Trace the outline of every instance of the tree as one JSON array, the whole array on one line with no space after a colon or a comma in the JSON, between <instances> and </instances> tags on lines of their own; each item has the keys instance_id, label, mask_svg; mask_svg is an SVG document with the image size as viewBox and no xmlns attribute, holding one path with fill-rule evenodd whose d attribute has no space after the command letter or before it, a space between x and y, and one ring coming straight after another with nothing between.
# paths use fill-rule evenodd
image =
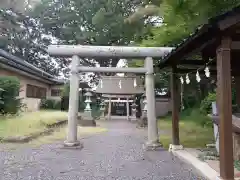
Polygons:
<instances>
[{"instance_id":1,"label":"tree","mask_svg":"<svg viewBox=\"0 0 240 180\"><path fill-rule=\"evenodd\" d=\"M143 20L138 22L133 25L125 21L128 16L133 13L137 6L143 3L141 0L93 0L89 1L83 0L67 0L63 1L47 0L42 0L42 2L30 13L35 17L40 19L46 34L49 34L58 39L60 44L71 44L94 45L104 45L102 46L110 45L127 45L131 42L141 40L142 36L145 32L145 25ZM100 58L92 60L84 58L86 59L82 59L82 64L88 64L92 65L96 62L103 66L107 66L110 64L115 67L119 60L118 58L110 59L102 59Z\"/></svg>"},{"instance_id":2,"label":"tree","mask_svg":"<svg viewBox=\"0 0 240 180\"><path fill-rule=\"evenodd\" d=\"M163 0L161 4L159 4L159 11L162 17L163 21L162 25L158 27L153 27L150 35L147 39L142 42L142 45L147 46L175 46L182 42L186 38L195 31L197 27L204 23L210 18L220 14L227 11L240 4L240 0L222 0L224 1L216 0L181 0L177 1L171 0Z\"/></svg>"},{"instance_id":3,"label":"tree","mask_svg":"<svg viewBox=\"0 0 240 180\"><path fill-rule=\"evenodd\" d=\"M207 22L209 18L218 15L227 11L240 4L240 0L197 0L163 0L158 2L160 4L154 4L154 9L142 7L138 13L135 13L129 17L132 21L133 24L139 19L143 18L148 19L152 17L157 16L162 20L161 24L152 25L149 35L138 44L141 46L169 46L176 47L181 43L191 34L195 32L198 27ZM196 83L195 79L195 74L189 75L192 80L190 84L184 86L184 98L190 106L191 105L199 101L207 94L206 89L210 91L212 90L214 85L209 83L211 80L202 79L201 83ZM155 82L156 89L163 87L167 87L169 90L169 76L170 72L162 71L156 75ZM138 66L138 67L143 65L143 61L132 61L130 66ZM159 65L157 61L155 65ZM191 104L188 103L192 100ZM157 9L157 5L158 7L158 12Z\"/></svg>"},{"instance_id":4,"label":"tree","mask_svg":"<svg viewBox=\"0 0 240 180\"><path fill-rule=\"evenodd\" d=\"M135 12L133 13L128 17L126 19L129 23L133 23L133 24L144 19L144 20L148 20L145 22L153 24L160 23L159 18L154 18L152 17L156 17L160 15L160 13L159 6L161 2L162 4L162 0L145 0L144 2L137 7ZM161 18L160 19L161 21Z\"/></svg>"},{"instance_id":5,"label":"tree","mask_svg":"<svg viewBox=\"0 0 240 180\"><path fill-rule=\"evenodd\" d=\"M47 46L52 42L51 38L45 35L42 29L41 25L37 20L24 15L24 14L12 11L13 10L0 10L0 16L6 25L6 26L2 27L1 32L0 44L0 48L5 50L18 57L23 59L37 67L42 69L45 71L50 73L54 75L59 75L59 69L65 65L59 60L50 58L46 50Z\"/></svg>"},{"instance_id":6,"label":"tree","mask_svg":"<svg viewBox=\"0 0 240 180\"><path fill-rule=\"evenodd\" d=\"M2 9L10 9L17 12L24 12L25 7L27 3L26 2L25 0L0 0L1 8Z\"/></svg>"}]
</instances>

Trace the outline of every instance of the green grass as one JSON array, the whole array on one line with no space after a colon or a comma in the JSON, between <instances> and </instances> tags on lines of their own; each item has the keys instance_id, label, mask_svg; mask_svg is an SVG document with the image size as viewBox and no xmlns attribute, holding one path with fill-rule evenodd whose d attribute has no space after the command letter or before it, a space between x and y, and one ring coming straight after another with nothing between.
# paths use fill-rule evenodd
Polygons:
<instances>
[{"instance_id":1,"label":"green grass","mask_svg":"<svg viewBox=\"0 0 240 180\"><path fill-rule=\"evenodd\" d=\"M9 151L10 150L15 150L21 148L28 147L32 147L36 148L42 146L40 145L55 143L62 144L65 139L66 141L67 132L67 128L63 126L56 129L55 130L52 134L47 135L38 137L37 139L33 139L33 140L27 143L4 143L4 149ZM107 131L107 129L102 127L78 127L78 138L81 142L81 139L86 138L90 136L96 135L100 133L103 133Z\"/></svg>"},{"instance_id":2,"label":"green grass","mask_svg":"<svg viewBox=\"0 0 240 180\"><path fill-rule=\"evenodd\" d=\"M53 143L59 141L64 141L66 138L67 134L67 128L65 127L61 127L57 129L56 129L54 133L46 136L42 136L29 142L28 144L32 146L39 146L43 144L48 144ZM106 132L107 130L107 129L100 127L78 127L78 139L84 138L86 137L100 133Z\"/></svg>"},{"instance_id":3,"label":"green grass","mask_svg":"<svg viewBox=\"0 0 240 180\"><path fill-rule=\"evenodd\" d=\"M67 120L67 112L55 111L40 111L38 112L32 112L24 113L18 116L8 116L0 117L0 137L19 136L28 135L32 133L39 132L47 128L46 125L51 125L56 122L62 120ZM30 146L38 147L44 144L54 143L58 141L62 141L66 139L67 127L65 126L57 127L53 133L48 135L38 137L38 138L31 141L27 143L5 143L4 147L8 150L12 149L13 150L21 147ZM107 129L100 127L78 127L78 133L79 139L84 138L89 136L107 131Z\"/></svg>"},{"instance_id":4,"label":"green grass","mask_svg":"<svg viewBox=\"0 0 240 180\"><path fill-rule=\"evenodd\" d=\"M187 148L199 148L206 147L206 144L212 143L214 142L213 129L211 125L211 120L207 117L201 114L200 114L198 110L194 110L187 112L183 112L180 117L179 128L180 140L180 144ZM160 135L160 140L163 145L163 146L167 148L172 142L171 130L172 126L171 116L166 116L168 117L162 118L158 121L158 125L160 129L168 132L170 133Z\"/></svg>"},{"instance_id":5,"label":"green grass","mask_svg":"<svg viewBox=\"0 0 240 180\"><path fill-rule=\"evenodd\" d=\"M23 113L17 116L0 117L0 137L17 136L29 135L29 134L42 131L42 130L46 129L46 125L50 125L60 120L66 120L67 118L67 112L55 111L39 111L37 112L29 112Z\"/></svg>"}]
</instances>

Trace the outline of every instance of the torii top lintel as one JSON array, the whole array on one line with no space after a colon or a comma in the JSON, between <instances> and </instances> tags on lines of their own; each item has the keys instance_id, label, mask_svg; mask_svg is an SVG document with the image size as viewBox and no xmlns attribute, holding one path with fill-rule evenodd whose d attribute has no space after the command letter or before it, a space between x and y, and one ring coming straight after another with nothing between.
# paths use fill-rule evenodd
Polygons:
<instances>
[{"instance_id":1,"label":"torii top lintel","mask_svg":"<svg viewBox=\"0 0 240 180\"><path fill-rule=\"evenodd\" d=\"M160 58L166 56L167 54L173 50L173 48L171 47L140 47L118 46L99 46L77 45L50 45L48 48L48 53L53 56L66 57L71 57L74 55L78 55L79 57L86 58L102 57L111 58L117 57L120 58L147 58L145 57Z\"/></svg>"}]
</instances>

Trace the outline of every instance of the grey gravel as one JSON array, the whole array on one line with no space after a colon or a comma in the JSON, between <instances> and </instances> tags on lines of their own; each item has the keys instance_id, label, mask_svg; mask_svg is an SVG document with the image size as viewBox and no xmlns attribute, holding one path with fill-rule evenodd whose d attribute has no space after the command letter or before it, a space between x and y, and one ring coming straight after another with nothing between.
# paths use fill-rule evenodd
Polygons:
<instances>
[{"instance_id":1,"label":"grey gravel","mask_svg":"<svg viewBox=\"0 0 240 180\"><path fill-rule=\"evenodd\" d=\"M69 149L63 149L61 142L54 144L44 145L39 148L32 148L28 147L22 148L12 151L0 151L0 179L3 180L203 180L204 178L194 169L189 165L183 162L164 149L157 151L144 151L142 145L146 138L144 130L135 129L135 125L128 122L120 121L114 121L116 122L102 123L100 124L108 127L110 131L92 136L81 140L85 147L81 150L77 149L73 150Z\"/></svg>"}]
</instances>

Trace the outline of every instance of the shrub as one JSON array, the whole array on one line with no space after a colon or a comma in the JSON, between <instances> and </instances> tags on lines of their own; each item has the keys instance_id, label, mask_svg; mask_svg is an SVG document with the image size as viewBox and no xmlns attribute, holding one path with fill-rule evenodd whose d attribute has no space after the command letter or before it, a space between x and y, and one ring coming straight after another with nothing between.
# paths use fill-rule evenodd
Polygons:
<instances>
[{"instance_id":1,"label":"shrub","mask_svg":"<svg viewBox=\"0 0 240 180\"><path fill-rule=\"evenodd\" d=\"M189 116L185 116L186 120L188 119L196 123L197 124L201 125L202 127L209 126L207 127L211 126L210 127L212 126L212 122L210 118L207 116L203 114L197 109L192 109L191 114L190 112Z\"/></svg>"},{"instance_id":2,"label":"shrub","mask_svg":"<svg viewBox=\"0 0 240 180\"><path fill-rule=\"evenodd\" d=\"M61 100L57 100L57 102L55 104L55 109L60 110L61 110Z\"/></svg>"},{"instance_id":3,"label":"shrub","mask_svg":"<svg viewBox=\"0 0 240 180\"><path fill-rule=\"evenodd\" d=\"M200 109L201 113L205 114L209 114L212 113L212 102L215 102L217 97L216 96L216 92L211 92L213 93L209 93L208 96L205 97L202 101L200 105ZM232 112L234 113L239 111L239 107L240 106L236 105L236 90L234 89L232 89Z\"/></svg>"},{"instance_id":4,"label":"shrub","mask_svg":"<svg viewBox=\"0 0 240 180\"><path fill-rule=\"evenodd\" d=\"M64 97L68 97L69 95L70 90L70 86L69 83L66 83L61 91L61 96Z\"/></svg>"},{"instance_id":5,"label":"shrub","mask_svg":"<svg viewBox=\"0 0 240 180\"><path fill-rule=\"evenodd\" d=\"M195 96L191 95L184 94L183 97L183 104L186 109L195 107L199 105L199 102Z\"/></svg>"},{"instance_id":6,"label":"shrub","mask_svg":"<svg viewBox=\"0 0 240 180\"><path fill-rule=\"evenodd\" d=\"M69 83L66 83L63 88L61 92L61 110L67 111L69 107L69 97L70 87ZM84 100L85 102L85 97L81 95L84 94L85 90L82 90L84 91L80 94L79 92L79 111L83 111L85 107L85 105Z\"/></svg>"},{"instance_id":7,"label":"shrub","mask_svg":"<svg viewBox=\"0 0 240 180\"><path fill-rule=\"evenodd\" d=\"M2 94L4 91L4 89L0 88L0 104L2 104L3 106L4 102L3 99Z\"/></svg>"},{"instance_id":8,"label":"shrub","mask_svg":"<svg viewBox=\"0 0 240 180\"><path fill-rule=\"evenodd\" d=\"M215 102L216 100L216 92L212 92L214 93L209 93L208 96L205 97L202 101L200 105L200 112L204 114L210 114L212 111L212 102Z\"/></svg>"},{"instance_id":9,"label":"shrub","mask_svg":"<svg viewBox=\"0 0 240 180\"><path fill-rule=\"evenodd\" d=\"M92 117L99 117L101 115L100 106L96 104L92 104L91 106L92 110Z\"/></svg>"},{"instance_id":10,"label":"shrub","mask_svg":"<svg viewBox=\"0 0 240 180\"><path fill-rule=\"evenodd\" d=\"M68 111L69 105L69 97L67 96L63 97L61 99L61 110ZM79 112L84 110L85 106L85 102L83 101L85 101L85 97L80 98L79 96Z\"/></svg>"},{"instance_id":11,"label":"shrub","mask_svg":"<svg viewBox=\"0 0 240 180\"><path fill-rule=\"evenodd\" d=\"M40 105L40 109L45 109L60 110L61 108L61 102L60 100L48 99L42 99Z\"/></svg>"},{"instance_id":12,"label":"shrub","mask_svg":"<svg viewBox=\"0 0 240 180\"><path fill-rule=\"evenodd\" d=\"M2 89L1 93L1 97L0 110L1 113L6 114L8 113L13 114L17 113L18 111L21 107L21 100L17 98L20 88L20 83L18 78L11 76L1 76L0 79L0 88Z\"/></svg>"}]
</instances>

